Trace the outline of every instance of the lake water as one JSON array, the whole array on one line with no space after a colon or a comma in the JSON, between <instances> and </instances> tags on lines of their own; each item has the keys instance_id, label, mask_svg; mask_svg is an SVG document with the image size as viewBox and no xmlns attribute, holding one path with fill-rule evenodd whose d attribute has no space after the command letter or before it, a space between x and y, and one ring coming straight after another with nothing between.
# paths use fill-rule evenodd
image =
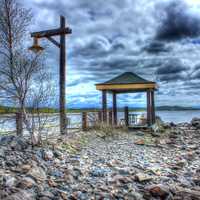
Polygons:
<instances>
[{"instance_id":1,"label":"lake water","mask_svg":"<svg viewBox=\"0 0 200 200\"><path fill-rule=\"evenodd\" d=\"M200 119L200 111L196 110L192 110L190 111L157 111L156 114L157 116L161 117L162 120L166 122L172 122L176 123L189 122L195 117L199 117ZM0 132L9 131L15 131L15 119L13 118L7 121L7 119L4 123L5 117L0 117ZM71 114L71 113L67 115L70 120L70 127L72 128L77 127L81 127L81 123L82 117L81 119L81 114L77 113ZM53 127L54 126L58 127L59 123L59 119L58 115L49 117L48 124ZM124 118L124 113L122 112L118 112L118 122L119 120ZM144 112L134 112L134 114L147 114Z\"/></svg>"},{"instance_id":2,"label":"lake water","mask_svg":"<svg viewBox=\"0 0 200 200\"><path fill-rule=\"evenodd\" d=\"M189 110L185 111L156 111L156 116L162 117L161 118L162 120L166 122L172 122L176 123L189 122L195 117L199 117L200 119L200 110ZM123 112L119 112L121 113L118 113L118 118L123 118ZM136 114L144 114L142 113L147 114L144 112L133 112Z\"/></svg>"}]
</instances>

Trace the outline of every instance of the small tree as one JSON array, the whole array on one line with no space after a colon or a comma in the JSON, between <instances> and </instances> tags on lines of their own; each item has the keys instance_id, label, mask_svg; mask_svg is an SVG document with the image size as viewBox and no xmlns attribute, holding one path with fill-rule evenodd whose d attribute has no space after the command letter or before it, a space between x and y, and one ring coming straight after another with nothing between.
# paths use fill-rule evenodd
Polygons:
<instances>
[{"instance_id":1,"label":"small tree","mask_svg":"<svg viewBox=\"0 0 200 200\"><path fill-rule=\"evenodd\" d=\"M32 79L35 75L41 71L40 59L40 55L31 55L30 52L27 52L24 42L27 36L27 29L31 21L32 16L30 11L24 8L15 0L0 0L0 57L0 94L1 99L5 101L11 105L15 105L18 109L21 117L26 120L24 114L26 113L25 104L29 89L31 89ZM17 133L22 136L22 129Z\"/></svg>"}]
</instances>

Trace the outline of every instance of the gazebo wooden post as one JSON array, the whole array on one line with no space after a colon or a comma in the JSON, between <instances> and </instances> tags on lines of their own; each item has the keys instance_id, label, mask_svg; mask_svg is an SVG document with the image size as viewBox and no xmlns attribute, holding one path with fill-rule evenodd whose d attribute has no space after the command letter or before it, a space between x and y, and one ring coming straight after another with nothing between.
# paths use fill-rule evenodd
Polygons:
<instances>
[{"instance_id":1,"label":"gazebo wooden post","mask_svg":"<svg viewBox=\"0 0 200 200\"><path fill-rule=\"evenodd\" d=\"M107 121L107 94L106 90L103 90L102 93L102 108L103 118L103 122L106 123Z\"/></svg>"},{"instance_id":2,"label":"gazebo wooden post","mask_svg":"<svg viewBox=\"0 0 200 200\"><path fill-rule=\"evenodd\" d=\"M151 91L151 106L152 112L151 110L152 118L152 124L156 123L155 122L155 106L154 95L154 91Z\"/></svg>"},{"instance_id":3,"label":"gazebo wooden post","mask_svg":"<svg viewBox=\"0 0 200 200\"><path fill-rule=\"evenodd\" d=\"M149 127L151 124L151 94L149 90L147 90L147 123Z\"/></svg>"},{"instance_id":4,"label":"gazebo wooden post","mask_svg":"<svg viewBox=\"0 0 200 200\"><path fill-rule=\"evenodd\" d=\"M124 114L125 126L128 127L129 125L129 111L128 106L125 106L124 109Z\"/></svg>"},{"instance_id":5,"label":"gazebo wooden post","mask_svg":"<svg viewBox=\"0 0 200 200\"><path fill-rule=\"evenodd\" d=\"M114 125L117 125L117 101L116 96L117 96L115 92L113 92L113 109L112 107L113 111L113 121Z\"/></svg>"}]
</instances>

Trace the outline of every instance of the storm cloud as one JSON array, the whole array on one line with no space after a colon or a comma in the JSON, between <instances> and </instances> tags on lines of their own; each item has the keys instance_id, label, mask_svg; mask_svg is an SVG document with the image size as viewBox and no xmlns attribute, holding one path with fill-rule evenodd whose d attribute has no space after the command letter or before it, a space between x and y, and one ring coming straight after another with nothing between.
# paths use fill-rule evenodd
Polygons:
<instances>
[{"instance_id":1,"label":"storm cloud","mask_svg":"<svg viewBox=\"0 0 200 200\"><path fill-rule=\"evenodd\" d=\"M65 15L68 25L72 28L73 32L67 39L67 101L69 106L98 107L101 101L100 94L95 88L95 84L105 81L127 71L131 71L151 81L156 81L159 87L159 91L157 94L157 105L162 105L165 101L169 99L171 104L176 105L181 93L181 97L187 97L188 106L194 103L193 95L200 77L199 57L200 53L200 4L196 5L190 4L188 0L125 0L121 1L117 0L109 0L105 1L99 0L76 0L72 1L60 0L55 1L51 0L21 0L26 7L32 8L35 21L30 30L35 31L59 27L59 15ZM54 69L56 80L58 77L58 56L57 49L50 45L48 59L49 68ZM144 95L133 96L136 106L145 106ZM119 99L120 106L127 102L128 96ZM188 93L192 94L188 97Z\"/></svg>"},{"instance_id":2,"label":"storm cloud","mask_svg":"<svg viewBox=\"0 0 200 200\"><path fill-rule=\"evenodd\" d=\"M161 6L161 12L160 10L161 18L161 23L157 31L156 38L156 39L161 40L176 40L181 39L187 37L196 37L200 35L200 16L199 14L195 14L190 11L188 6L185 2L180 0L175 0L177 1L172 1L163 6L164 2Z\"/></svg>"}]
</instances>

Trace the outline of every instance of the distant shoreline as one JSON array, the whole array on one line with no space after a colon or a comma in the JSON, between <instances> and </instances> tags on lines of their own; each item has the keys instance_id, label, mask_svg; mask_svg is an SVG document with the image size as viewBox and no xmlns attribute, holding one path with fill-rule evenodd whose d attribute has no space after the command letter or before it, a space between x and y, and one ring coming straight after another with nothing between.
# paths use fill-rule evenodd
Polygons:
<instances>
[{"instance_id":1,"label":"distant shoreline","mask_svg":"<svg viewBox=\"0 0 200 200\"><path fill-rule=\"evenodd\" d=\"M200 111L200 108L190 107L172 106L158 106L160 107L156 107L156 111ZM66 113L72 113L89 112L97 112L101 110L100 108L68 108L70 109L66 109ZM17 112L17 108L12 107L8 107L0 106L0 114L13 114ZM42 113L52 114L59 113L59 110L54 108L41 108L38 110ZM130 106L129 111L134 112L142 112L146 111L146 108L131 108ZM33 113L38 113L31 108L28 108L29 111ZM120 107L122 108L118 108L118 112L123 112L124 108ZM112 108L108 108L109 111Z\"/></svg>"}]
</instances>

